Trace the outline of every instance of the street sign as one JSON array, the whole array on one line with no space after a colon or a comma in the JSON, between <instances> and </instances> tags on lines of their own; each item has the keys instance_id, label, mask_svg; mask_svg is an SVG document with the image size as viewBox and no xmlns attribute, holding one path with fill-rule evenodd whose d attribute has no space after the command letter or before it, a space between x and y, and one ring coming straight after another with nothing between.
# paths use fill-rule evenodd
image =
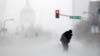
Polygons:
<instances>
[{"instance_id":1,"label":"street sign","mask_svg":"<svg viewBox=\"0 0 100 56\"><path fill-rule=\"evenodd\" d=\"M69 16L71 20L72 19L81 19L81 16Z\"/></svg>"},{"instance_id":2,"label":"street sign","mask_svg":"<svg viewBox=\"0 0 100 56\"><path fill-rule=\"evenodd\" d=\"M55 17L58 18L59 18L60 11L59 10L55 10Z\"/></svg>"}]
</instances>

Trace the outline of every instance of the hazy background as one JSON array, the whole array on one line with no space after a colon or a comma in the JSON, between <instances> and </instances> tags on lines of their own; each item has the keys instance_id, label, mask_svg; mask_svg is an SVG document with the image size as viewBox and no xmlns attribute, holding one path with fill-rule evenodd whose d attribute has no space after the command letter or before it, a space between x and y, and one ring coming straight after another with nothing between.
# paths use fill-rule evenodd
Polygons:
<instances>
[{"instance_id":1,"label":"hazy background","mask_svg":"<svg viewBox=\"0 0 100 56\"><path fill-rule=\"evenodd\" d=\"M91 39L93 40L93 43L89 44L91 43L87 41L87 38L84 38L85 34L80 35L79 37L82 36L79 40L77 36L76 38L75 34L76 30L78 32L77 34L80 34L81 31L78 31L82 26L83 28L81 29L88 29L88 24L83 23L83 21L81 20L73 20L67 17L60 16L60 18L58 19L55 18L55 11L56 9L60 10L60 13L63 14L70 15L74 15L76 13L75 15L78 15L82 16L81 13L84 9L85 10L87 11L88 7L87 8L88 4L89 1L83 0L85 1L73 0L30 0L30 5L34 12L34 23L33 21L34 27L27 28L27 31L18 33L14 33L19 30L17 29L20 28L20 15L22 10L25 6L26 2L26 0L0 0L0 16L0 27L2 28L4 21L4 20L13 18L15 20L13 21L8 21L5 26L8 30L8 32L0 32L0 56L100 56L99 53L99 49L96 43L95 40ZM70 29L73 29L73 35L73 36L69 45L69 50L67 52L63 50L63 48L61 42L60 43L61 34ZM75 33L73 27L74 28L75 28L76 26L76 29ZM80 4L84 2L84 3L86 5ZM80 41L84 39L85 41ZM83 27L85 25L87 27ZM88 32L86 30L84 32ZM79 23L80 21L81 23L81 24ZM88 16L87 14L86 16ZM83 32L83 30L82 31Z\"/></svg>"},{"instance_id":2,"label":"hazy background","mask_svg":"<svg viewBox=\"0 0 100 56\"><path fill-rule=\"evenodd\" d=\"M30 4L34 11L35 19L34 17L35 21L36 26L37 25L41 25L43 28L48 29L54 29L56 31L64 31L73 27L71 25L71 20L69 18L65 17L60 17L60 19L56 19L55 16L55 10L58 9L60 10L60 13L65 14L71 15L72 13L72 0L63 0L65 1L59 0L47 0L49 1L45 0L41 0L43 1L37 0L30 0ZM9 28L9 30L13 30L16 29L16 28L19 24L20 16L19 18L21 10L25 5L26 1L27 0L8 0L8 2L6 1L4 2L7 2L7 5L5 14L4 19L14 18L15 20L12 22L9 21L6 25L7 28Z\"/></svg>"}]
</instances>

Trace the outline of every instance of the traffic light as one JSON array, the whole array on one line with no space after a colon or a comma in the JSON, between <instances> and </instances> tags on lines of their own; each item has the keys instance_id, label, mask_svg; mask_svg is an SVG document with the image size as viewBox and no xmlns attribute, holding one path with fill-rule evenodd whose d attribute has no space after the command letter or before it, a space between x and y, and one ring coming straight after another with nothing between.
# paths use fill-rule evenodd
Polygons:
<instances>
[{"instance_id":1,"label":"traffic light","mask_svg":"<svg viewBox=\"0 0 100 56\"><path fill-rule=\"evenodd\" d=\"M60 11L58 10L56 10L55 13L55 17L58 18L59 18Z\"/></svg>"}]
</instances>

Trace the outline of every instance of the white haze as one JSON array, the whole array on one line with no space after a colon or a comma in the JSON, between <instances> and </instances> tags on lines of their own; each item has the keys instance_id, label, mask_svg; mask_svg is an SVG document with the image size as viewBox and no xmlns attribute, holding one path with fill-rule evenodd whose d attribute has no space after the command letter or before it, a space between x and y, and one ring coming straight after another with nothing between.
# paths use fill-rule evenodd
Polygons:
<instances>
[{"instance_id":1,"label":"white haze","mask_svg":"<svg viewBox=\"0 0 100 56\"><path fill-rule=\"evenodd\" d=\"M55 10L58 9L60 10L61 14L73 15L72 14L72 0L30 0L31 7L32 7L35 13L34 12L35 18L35 23L33 22L35 24L35 28L39 26L40 27L37 31L40 35L41 36L37 38L35 37L27 37L23 36L23 32L22 34L15 34L16 28L19 27L20 23L20 16L19 18L22 7L23 9L24 7L26 2L25 1L27 0L8 0L6 11L4 17L4 19L14 18L14 21L10 21L6 23L6 28L8 28L8 32L4 34L6 35L2 37L2 35L0 32L0 56L98 56L98 51L96 47L91 44L90 45L88 44L84 44L80 42L77 39L76 41L74 35L69 46L69 50L67 52L63 50L63 48L60 41L59 40L61 36L61 34L67 30L72 29L73 27L72 20L66 17L62 17L62 16L58 19L55 18ZM42 28L42 30L45 30L43 31L41 31L40 28ZM13 33L8 33L10 32L15 32ZM48 32L48 34L45 33ZM7 2L6 0L5 2ZM39 29L40 31L38 31Z\"/></svg>"},{"instance_id":2,"label":"white haze","mask_svg":"<svg viewBox=\"0 0 100 56\"><path fill-rule=\"evenodd\" d=\"M57 31L60 30L58 31L62 31L62 28L64 32L66 30L72 28L71 24L71 20L69 18L65 17L62 17L61 15L60 19L56 19L55 16L55 10L58 9L60 10L60 13L70 15L72 15L72 0L62 0L64 1L60 0L40 0L42 1L38 0L30 0L30 4L34 11L35 19L35 25L41 25L43 28L48 29L53 29ZM16 29L16 28L19 24L20 19L19 15L20 16L21 9L24 8L26 1L27 0L8 0L7 8L6 11L5 15L5 19L14 18L15 19L12 23L11 21L7 22L6 27L10 29L10 30L14 29L12 30Z\"/></svg>"}]
</instances>

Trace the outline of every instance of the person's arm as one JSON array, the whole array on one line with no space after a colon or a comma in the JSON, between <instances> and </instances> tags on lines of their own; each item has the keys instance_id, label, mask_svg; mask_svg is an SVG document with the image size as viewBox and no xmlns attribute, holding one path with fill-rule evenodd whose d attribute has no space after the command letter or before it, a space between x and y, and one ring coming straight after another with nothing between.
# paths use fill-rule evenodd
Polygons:
<instances>
[{"instance_id":1,"label":"person's arm","mask_svg":"<svg viewBox=\"0 0 100 56\"><path fill-rule=\"evenodd\" d=\"M63 35L60 40L61 41L65 41L66 39L65 35L64 37Z\"/></svg>"},{"instance_id":2,"label":"person's arm","mask_svg":"<svg viewBox=\"0 0 100 56\"><path fill-rule=\"evenodd\" d=\"M70 40L72 38L73 34L70 34Z\"/></svg>"}]
</instances>

